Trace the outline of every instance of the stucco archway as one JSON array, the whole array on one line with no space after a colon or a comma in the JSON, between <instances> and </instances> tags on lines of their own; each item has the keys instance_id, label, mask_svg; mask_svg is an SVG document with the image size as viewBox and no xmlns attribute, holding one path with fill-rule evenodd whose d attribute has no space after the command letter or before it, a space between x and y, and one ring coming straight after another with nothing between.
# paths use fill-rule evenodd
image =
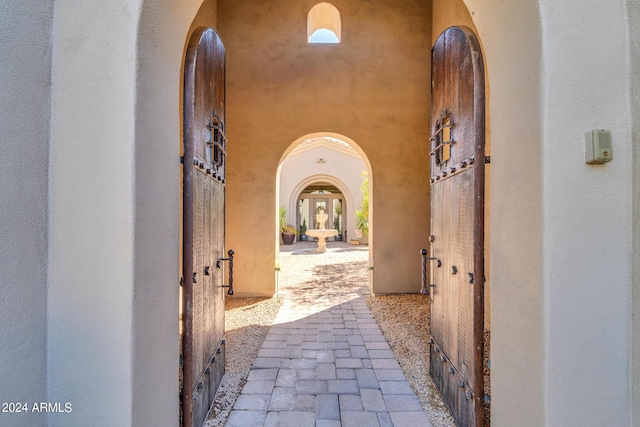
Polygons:
<instances>
[{"instance_id":1,"label":"stucco archway","mask_svg":"<svg viewBox=\"0 0 640 427\"><path fill-rule=\"evenodd\" d=\"M58 1L49 3L54 17L51 34L54 57L51 68L51 97L46 97L52 112L48 189L52 203L48 208L47 338L46 383L39 386L52 399L73 402L72 414L43 414L52 425L139 425L174 426L178 424L177 365L179 358L177 320L178 307L180 211L181 82L186 41L201 2L127 0L118 7L90 0L81 6ZM79 167L82 158L93 167ZM33 4L24 3L28 11Z\"/></svg>"},{"instance_id":2,"label":"stucco archway","mask_svg":"<svg viewBox=\"0 0 640 427\"><path fill-rule=\"evenodd\" d=\"M573 424L597 423L586 418L595 414L613 424L630 424L629 398L630 280L638 281L638 270L631 271L631 223L637 227L637 171L631 188L631 142L628 84L628 44L627 2L584 2L465 0L484 46L491 91L492 151L492 302L493 310L492 400L495 425L563 424L562 414L574 415ZM202 2L158 1L127 1L126 7L114 8L102 2L86 1L81 8L59 1L43 15L48 16L57 49L52 68L50 170L41 179L48 216L37 221L47 223L47 308L29 331L47 344L47 377L37 383L53 401L63 397L74 402L73 425L86 425L103 418L119 425L176 425L178 411L175 384L177 352L175 323L179 236L179 196L180 86L184 47L193 18ZM579 133L597 125L616 129L617 168L583 168ZM608 235L598 234L598 252L576 229L576 225L597 229L598 218L617 218L607 229ZM608 336L608 345L624 356L620 364L601 364L612 357L607 348L580 337ZM593 331L587 331L581 313L594 314L595 298L603 315ZM92 350L78 340L88 332L102 340ZM22 282L20 270L27 271L41 259L34 259L7 279ZM586 63L596 52L608 71ZM72 317L82 328L68 331L64 320ZM587 393L596 386L608 390L607 396ZM606 292L583 284L607 282ZM94 168L76 160L101 158ZM579 184L586 179L594 192L588 194ZM8 386L18 391L24 384L14 379ZM575 95L597 93L586 102ZM38 332L45 321L48 326L46 338ZM107 191L86 191L86 183ZM611 73L624 73L623 79L609 79ZM109 363L95 371L96 359ZM94 46L109 46L109 56ZM29 306L28 296L14 304ZM617 185L605 189L602 178ZM627 202L634 189L634 208ZM83 392L90 381L94 393ZM560 77L569 75L575 77L570 83ZM571 194L584 195L584 204ZM33 16L25 3L25 16ZM563 321L564 308L571 309Z\"/></svg>"},{"instance_id":3,"label":"stucco archway","mask_svg":"<svg viewBox=\"0 0 640 427\"><path fill-rule=\"evenodd\" d=\"M369 190L369 237L368 242L370 249L373 248L374 236L373 205L373 173L369 159L363 149L352 139L344 135L332 132L316 132L304 135L298 138L292 143L287 148L282 155L278 167L276 175L276 200L280 200L280 182L283 163L296 147L303 143L314 139L329 138L341 141L347 144L358 153L360 160L364 163L368 175L370 192ZM358 209L354 201L354 196L348 185L336 177L338 170L333 176L328 170L327 173L316 173L306 177L296 184L288 199L288 210L290 219L296 217L291 215L297 211L297 199L303 189L315 181L321 180L331 183L341 190L347 201L347 205L351 211ZM345 221L351 228L353 221L353 217L347 214ZM279 245L279 233L276 233L276 249ZM277 221L278 216L276 212L275 218L276 228L278 228ZM278 253L277 248L275 252L277 259ZM278 202L275 207L278 208Z\"/></svg>"},{"instance_id":4,"label":"stucco archway","mask_svg":"<svg viewBox=\"0 0 640 427\"><path fill-rule=\"evenodd\" d=\"M136 295L133 308L134 315L132 348L134 353L132 389L146 391L132 393L132 425L178 425L179 410L175 392L176 360L179 360L178 331L175 314L179 311L175 282L180 277L181 167L175 156L180 156L182 148L182 121L183 71L188 40L198 27L215 27L215 9L206 1L199 0L188 4L172 0L161 3L143 0L140 4L140 16L137 25L136 49L137 87L135 99L135 143L133 149L137 165L134 172L135 222L134 252L136 260L133 291Z\"/></svg>"},{"instance_id":5,"label":"stucco archway","mask_svg":"<svg viewBox=\"0 0 640 427\"><path fill-rule=\"evenodd\" d=\"M288 146L281 155L279 166L280 166L286 157L299 145L305 141L316 138L327 137L343 141L357 151L367 166L369 172L371 173L371 164L364 150L352 139L342 134L334 132L330 132L317 132L309 133L299 137L290 144Z\"/></svg>"}]
</instances>

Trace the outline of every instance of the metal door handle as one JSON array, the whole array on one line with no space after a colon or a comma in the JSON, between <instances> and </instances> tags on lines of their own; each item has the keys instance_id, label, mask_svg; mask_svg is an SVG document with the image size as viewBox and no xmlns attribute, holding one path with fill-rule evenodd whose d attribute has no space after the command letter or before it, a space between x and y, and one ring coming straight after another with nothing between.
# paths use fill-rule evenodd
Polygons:
<instances>
[{"instance_id":1,"label":"metal door handle","mask_svg":"<svg viewBox=\"0 0 640 427\"><path fill-rule=\"evenodd\" d=\"M427 287L435 287L435 284L431 284L427 285L427 280L426 269L427 261L437 261L437 267L441 267L441 261L435 258L431 258L427 257L428 253L427 249L421 249L420 253L422 256L422 285L421 294L426 295L428 291Z\"/></svg>"},{"instance_id":2,"label":"metal door handle","mask_svg":"<svg viewBox=\"0 0 640 427\"><path fill-rule=\"evenodd\" d=\"M227 292L230 296L234 295L233 284L233 261L234 251L229 249L228 253L229 257L227 258L221 258L217 260L216 265L217 268L221 268L221 262L224 261L229 261L229 285L224 285L221 287L225 288L229 288L228 292Z\"/></svg>"}]
</instances>

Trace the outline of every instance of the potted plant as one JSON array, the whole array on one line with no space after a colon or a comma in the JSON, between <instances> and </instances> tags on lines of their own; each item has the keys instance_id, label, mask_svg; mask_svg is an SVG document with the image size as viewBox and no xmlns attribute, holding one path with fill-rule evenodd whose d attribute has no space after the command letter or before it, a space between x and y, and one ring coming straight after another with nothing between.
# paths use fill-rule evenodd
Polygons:
<instances>
[{"instance_id":1,"label":"potted plant","mask_svg":"<svg viewBox=\"0 0 640 427\"><path fill-rule=\"evenodd\" d=\"M306 241L308 240L308 236L306 234L307 227L306 222L306 218L303 218L303 221L301 226L300 227L300 232L299 237L300 241Z\"/></svg>"},{"instance_id":2,"label":"potted plant","mask_svg":"<svg viewBox=\"0 0 640 427\"><path fill-rule=\"evenodd\" d=\"M281 228L281 236L284 244L287 245L292 245L294 242L296 234L296 228L292 225L285 225L285 226Z\"/></svg>"},{"instance_id":3,"label":"potted plant","mask_svg":"<svg viewBox=\"0 0 640 427\"><path fill-rule=\"evenodd\" d=\"M287 211L285 207L280 207L279 214L279 226L282 240L284 245L290 245L294 242L296 234L296 229L293 225L287 224Z\"/></svg>"},{"instance_id":4,"label":"potted plant","mask_svg":"<svg viewBox=\"0 0 640 427\"><path fill-rule=\"evenodd\" d=\"M354 213L356 213L356 222L355 226L357 230L361 231L363 238L367 235L369 227L368 218L368 213L363 210L358 210Z\"/></svg>"}]
</instances>

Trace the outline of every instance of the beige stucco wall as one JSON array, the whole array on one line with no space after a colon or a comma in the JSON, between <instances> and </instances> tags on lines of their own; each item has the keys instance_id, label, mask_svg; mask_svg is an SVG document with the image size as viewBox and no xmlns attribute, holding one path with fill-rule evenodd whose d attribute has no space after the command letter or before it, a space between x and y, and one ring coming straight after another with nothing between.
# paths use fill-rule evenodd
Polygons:
<instances>
[{"instance_id":1,"label":"beige stucco wall","mask_svg":"<svg viewBox=\"0 0 640 427\"><path fill-rule=\"evenodd\" d=\"M629 105L629 83L632 78L628 56L628 26L619 24L626 11L625 1L602 2L590 0L582 2L578 12L568 3L545 2L541 8L543 27L543 106L545 114L541 144L542 153L541 174L543 178L543 285L545 347L546 417L547 425L568 425L582 419L583 423L625 425L630 424L629 383L631 305L629 299L631 288L632 201L630 197L632 186L632 155L631 112ZM587 165L584 160L584 132L596 128L611 129L616 158L614 162L606 165ZM609 396L606 403L599 400L592 389L604 386ZM615 363L602 363L611 353L612 348L617 355ZM606 339L606 345L592 347L592 338ZM561 402L570 392L576 397L569 402ZM620 51L609 49L612 44L620 45ZM619 110L605 104L625 105ZM617 222L614 228L608 227L609 220ZM564 357L557 359L561 348Z\"/></svg>"},{"instance_id":2,"label":"beige stucco wall","mask_svg":"<svg viewBox=\"0 0 640 427\"><path fill-rule=\"evenodd\" d=\"M133 321L134 269L133 265L134 211L133 167L135 155L135 63L137 14L128 7L114 8L106 4L74 4L55 2L54 61L52 69L52 122L49 196L49 218L50 234L48 292L48 378L49 398L71 403L76 410L70 414L48 414L51 425L92 425L92 416L85 410L101 400L106 403L97 409L97 418L107 417L120 426L130 424L133 411ZM91 388L93 393L79 392L88 386L97 366L103 371ZM101 21L92 20L91 16L101 16Z\"/></svg>"},{"instance_id":3,"label":"beige stucco wall","mask_svg":"<svg viewBox=\"0 0 640 427\"><path fill-rule=\"evenodd\" d=\"M640 28L640 2L629 0L627 4L629 19L629 50L631 58L631 64L630 99L631 107L633 159L632 214L633 221L632 248L632 290L631 299L633 303L632 320L632 375L631 379L632 395L632 426L640 426L640 77Z\"/></svg>"},{"instance_id":4,"label":"beige stucco wall","mask_svg":"<svg viewBox=\"0 0 640 427\"><path fill-rule=\"evenodd\" d=\"M274 291L274 226L276 171L282 155L292 141L305 134L324 131L336 132L355 140L368 157L372 168L372 199L374 279L373 288L375 293L416 292L420 289L420 249L426 245L428 234L428 176L425 172L428 158L429 67L430 17L427 4L418 0L406 0L395 3L345 0L334 2L342 16L342 43L338 45L308 45L306 41L306 14L315 2L307 0L259 2L246 1L220 1L218 5L220 33L228 52L227 79L229 147L228 170L228 246L236 251L235 283L238 295L271 295ZM256 213L255 205L265 207L264 212Z\"/></svg>"},{"instance_id":5,"label":"beige stucco wall","mask_svg":"<svg viewBox=\"0 0 640 427\"><path fill-rule=\"evenodd\" d=\"M0 203L0 402L23 402L46 401L46 289L48 237L47 208L49 142L51 121L50 100L51 39L53 16L52 2L30 1L17 3L0 2L0 55L2 62L0 69ZM45 426L46 414L32 413L29 406L29 413L0 413L0 425L20 426Z\"/></svg>"},{"instance_id":6,"label":"beige stucco wall","mask_svg":"<svg viewBox=\"0 0 640 427\"><path fill-rule=\"evenodd\" d=\"M179 159L182 145L182 109L183 71L186 43L197 27L216 27L216 1L185 2L180 0L163 1L145 0L138 28L136 120L135 231L135 299L134 348L132 386L134 392L132 426L178 426L177 372L178 348L178 284L180 273L178 269L181 254L179 241L181 222L181 171Z\"/></svg>"},{"instance_id":7,"label":"beige stucco wall","mask_svg":"<svg viewBox=\"0 0 640 427\"><path fill-rule=\"evenodd\" d=\"M48 400L73 403L72 414L48 414L48 425L173 426L178 425L178 330L177 325L180 210L180 104L185 41L199 4L175 1L141 2L130 0L118 5L88 1L81 5L55 2L53 98L49 199L49 225L50 233L48 291Z\"/></svg>"}]
</instances>

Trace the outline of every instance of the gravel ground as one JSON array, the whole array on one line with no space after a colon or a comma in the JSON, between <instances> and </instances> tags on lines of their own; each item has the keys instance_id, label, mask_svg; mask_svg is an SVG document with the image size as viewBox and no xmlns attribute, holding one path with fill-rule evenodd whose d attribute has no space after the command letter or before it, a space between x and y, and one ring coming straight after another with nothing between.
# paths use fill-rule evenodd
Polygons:
<instances>
[{"instance_id":1,"label":"gravel ground","mask_svg":"<svg viewBox=\"0 0 640 427\"><path fill-rule=\"evenodd\" d=\"M434 427L455 426L454 421L429 375L429 356L428 345L430 308L429 299L419 295L396 295L375 297L365 294L363 296L389 343L408 380ZM227 298L226 303L225 321L226 331L226 371L204 427L224 426L232 408L245 383L252 364L283 301L295 297L286 291L281 293L279 301L275 298ZM368 280L367 261L361 261L361 268L345 269L348 279L341 278L340 283L351 282L357 285L360 280ZM333 276L322 278L317 265L313 280L336 280ZM309 281L310 277L304 277L301 282Z\"/></svg>"},{"instance_id":2,"label":"gravel ground","mask_svg":"<svg viewBox=\"0 0 640 427\"><path fill-rule=\"evenodd\" d=\"M364 296L372 314L378 323L403 370L407 379L417 396L424 410L434 427L456 426L454 420L429 374L429 351L430 305L428 297L414 294L376 296Z\"/></svg>"}]
</instances>

